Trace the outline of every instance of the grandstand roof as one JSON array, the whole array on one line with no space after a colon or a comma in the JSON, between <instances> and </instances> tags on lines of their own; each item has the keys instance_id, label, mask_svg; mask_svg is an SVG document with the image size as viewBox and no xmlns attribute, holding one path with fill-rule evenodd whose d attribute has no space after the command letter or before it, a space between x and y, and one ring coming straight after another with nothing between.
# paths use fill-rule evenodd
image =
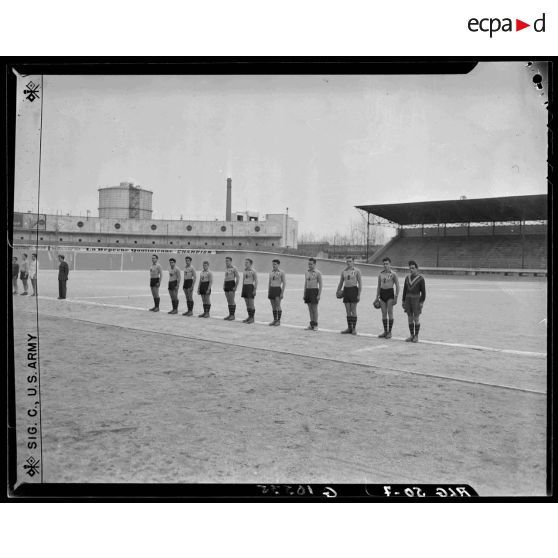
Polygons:
<instances>
[{"instance_id":1,"label":"grandstand roof","mask_svg":"<svg viewBox=\"0 0 558 558\"><path fill-rule=\"evenodd\" d=\"M475 199L466 199L439 201L355 206L357 208L387 220L401 225L420 224L516 221L522 220L529 221L546 220L548 216L547 207L547 194L533 195Z\"/></svg>"}]
</instances>

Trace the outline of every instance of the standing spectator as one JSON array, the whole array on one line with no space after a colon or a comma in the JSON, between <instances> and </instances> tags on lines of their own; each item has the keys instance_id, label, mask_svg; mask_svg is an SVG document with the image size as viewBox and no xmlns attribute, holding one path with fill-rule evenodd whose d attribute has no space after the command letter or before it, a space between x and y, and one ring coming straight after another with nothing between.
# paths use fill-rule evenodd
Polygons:
<instances>
[{"instance_id":1,"label":"standing spectator","mask_svg":"<svg viewBox=\"0 0 558 558\"><path fill-rule=\"evenodd\" d=\"M33 290L32 296L38 296L37 282L38 270L39 266L38 263L37 254L32 252L32 259L29 265L29 277L30 277Z\"/></svg>"},{"instance_id":2,"label":"standing spectator","mask_svg":"<svg viewBox=\"0 0 558 558\"><path fill-rule=\"evenodd\" d=\"M18 282L19 269L20 267L18 263L18 258L14 256L12 259L12 294L18 294L18 285L17 280Z\"/></svg>"},{"instance_id":3,"label":"standing spectator","mask_svg":"<svg viewBox=\"0 0 558 558\"><path fill-rule=\"evenodd\" d=\"M22 261L20 267L20 278L23 284L23 291L21 294L22 297L28 294L29 265L28 256L25 252L22 255Z\"/></svg>"},{"instance_id":4,"label":"standing spectator","mask_svg":"<svg viewBox=\"0 0 558 558\"><path fill-rule=\"evenodd\" d=\"M59 268L58 278L59 290L59 294L58 299L66 299L67 282L69 273L69 266L67 262L65 262L65 255L59 255L58 258L60 263Z\"/></svg>"}]
</instances>

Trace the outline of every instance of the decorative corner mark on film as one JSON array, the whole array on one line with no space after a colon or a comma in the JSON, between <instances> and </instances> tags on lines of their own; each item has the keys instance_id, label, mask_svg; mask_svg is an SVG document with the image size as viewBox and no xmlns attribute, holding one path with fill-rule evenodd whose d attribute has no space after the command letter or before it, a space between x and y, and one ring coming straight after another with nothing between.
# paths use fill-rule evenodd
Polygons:
<instances>
[{"instance_id":1,"label":"decorative corner mark on film","mask_svg":"<svg viewBox=\"0 0 558 558\"><path fill-rule=\"evenodd\" d=\"M26 460L26 464L23 465L24 471L25 469L27 475L32 478L36 475L38 475L40 471L40 461L31 456Z\"/></svg>"},{"instance_id":2,"label":"decorative corner mark on film","mask_svg":"<svg viewBox=\"0 0 558 558\"><path fill-rule=\"evenodd\" d=\"M33 81L29 81L26 86L26 89L23 90L23 94L25 95L26 99L32 102L39 98L40 98L38 92L40 88L40 84L35 84Z\"/></svg>"}]
</instances>

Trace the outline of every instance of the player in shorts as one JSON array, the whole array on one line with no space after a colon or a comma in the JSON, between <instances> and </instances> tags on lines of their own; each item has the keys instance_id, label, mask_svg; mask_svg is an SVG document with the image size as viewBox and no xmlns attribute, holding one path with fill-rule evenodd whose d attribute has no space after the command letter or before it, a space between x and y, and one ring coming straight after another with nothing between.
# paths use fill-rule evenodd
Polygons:
<instances>
[{"instance_id":1,"label":"player in shorts","mask_svg":"<svg viewBox=\"0 0 558 558\"><path fill-rule=\"evenodd\" d=\"M357 305L360 300L360 296L362 288L362 281L360 269L355 268L354 263L354 258L349 256L346 260L347 265L346 269L342 271L339 284L337 288L338 296L342 294L343 302L346 308L347 320L348 328L340 332L343 334L351 334L356 335L357 313Z\"/></svg>"},{"instance_id":2,"label":"player in shorts","mask_svg":"<svg viewBox=\"0 0 558 558\"><path fill-rule=\"evenodd\" d=\"M273 321L268 324L271 326L280 326L280 322L282 314L281 301L283 298L286 285L286 280L285 273L279 267L281 261L275 258L272 262L272 270L269 275L268 292L268 299L270 300L273 314Z\"/></svg>"},{"instance_id":3,"label":"player in shorts","mask_svg":"<svg viewBox=\"0 0 558 558\"><path fill-rule=\"evenodd\" d=\"M38 284L37 286L38 279L38 275L39 265L37 255L36 253L32 253L32 259L29 265L29 277L31 281L33 292L31 296L38 296Z\"/></svg>"},{"instance_id":4,"label":"player in shorts","mask_svg":"<svg viewBox=\"0 0 558 558\"><path fill-rule=\"evenodd\" d=\"M420 317L426 296L425 281L423 276L419 274L417 263L412 260L408 262L410 273L405 279L402 300L402 305L404 310L408 317L409 328L411 336L405 340L408 342L418 342L418 337L420 329Z\"/></svg>"},{"instance_id":5,"label":"player in shorts","mask_svg":"<svg viewBox=\"0 0 558 558\"><path fill-rule=\"evenodd\" d=\"M322 276L320 271L316 269L316 258L309 258L308 263L308 270L305 274L304 291L303 300L308 306L310 317L310 322L306 330L318 331L318 304L320 300L322 288Z\"/></svg>"},{"instance_id":6,"label":"player in shorts","mask_svg":"<svg viewBox=\"0 0 558 558\"><path fill-rule=\"evenodd\" d=\"M22 255L22 261L20 265L20 279L23 284L23 291L21 294L22 297L28 294L28 290L29 268L28 256L25 252Z\"/></svg>"},{"instance_id":7,"label":"player in shorts","mask_svg":"<svg viewBox=\"0 0 558 558\"><path fill-rule=\"evenodd\" d=\"M183 289L186 297L187 311L182 314L184 316L193 316L194 301L193 297L194 287L196 280L196 270L191 266L192 258L189 256L185 256L185 267L183 271L184 277Z\"/></svg>"},{"instance_id":8,"label":"player in shorts","mask_svg":"<svg viewBox=\"0 0 558 558\"><path fill-rule=\"evenodd\" d=\"M18 258L14 256L12 259L12 294L18 294L18 285L17 280L18 282L19 269Z\"/></svg>"},{"instance_id":9,"label":"player in shorts","mask_svg":"<svg viewBox=\"0 0 558 558\"><path fill-rule=\"evenodd\" d=\"M224 320L229 321L235 320L236 303L235 302L235 294L240 280L240 276L237 269L232 264L232 257L225 257L225 275L223 288L228 305L229 315L224 318Z\"/></svg>"},{"instance_id":10,"label":"player in shorts","mask_svg":"<svg viewBox=\"0 0 558 558\"><path fill-rule=\"evenodd\" d=\"M150 267L150 287L154 302L154 306L148 310L155 312L159 312L159 305L160 301L159 290L163 276L163 271L162 267L158 262L158 257L155 253L152 256L152 263Z\"/></svg>"},{"instance_id":11,"label":"player in shorts","mask_svg":"<svg viewBox=\"0 0 558 558\"><path fill-rule=\"evenodd\" d=\"M213 281L213 275L209 268L209 262L204 260L202 270L200 273L200 278L198 285L197 293L202 297L203 313L197 316L201 318L209 318L210 316L211 300L210 302L211 289Z\"/></svg>"},{"instance_id":12,"label":"player in shorts","mask_svg":"<svg viewBox=\"0 0 558 558\"><path fill-rule=\"evenodd\" d=\"M391 261L389 257L384 257L382 261L384 268L380 273L378 277L378 284L377 288L376 299L380 304L382 315L382 320L384 332L378 335L379 338L384 338L388 339L392 337L392 329L394 321L393 314L393 306L397 304L400 288L397 276L391 268Z\"/></svg>"},{"instance_id":13,"label":"player in shorts","mask_svg":"<svg viewBox=\"0 0 558 558\"><path fill-rule=\"evenodd\" d=\"M181 277L181 273L180 269L176 266L176 262L175 258L170 258L169 261L170 268L168 272L169 276L168 289L171 300L172 306L172 310L167 313L170 314L178 314L178 310L179 302L178 295L179 285Z\"/></svg>"},{"instance_id":14,"label":"player in shorts","mask_svg":"<svg viewBox=\"0 0 558 558\"><path fill-rule=\"evenodd\" d=\"M248 257L245 261L245 268L243 272L243 283L241 295L245 300L248 316L247 318L243 320L243 323L254 323L255 309L254 301L257 291L257 286L258 282L257 273L253 268L253 260Z\"/></svg>"}]
</instances>

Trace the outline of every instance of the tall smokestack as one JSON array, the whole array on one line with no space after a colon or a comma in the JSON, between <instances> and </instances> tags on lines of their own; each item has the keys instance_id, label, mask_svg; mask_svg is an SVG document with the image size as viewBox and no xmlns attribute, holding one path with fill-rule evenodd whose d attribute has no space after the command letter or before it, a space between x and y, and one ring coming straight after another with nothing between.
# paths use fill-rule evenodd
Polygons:
<instances>
[{"instance_id":1,"label":"tall smokestack","mask_svg":"<svg viewBox=\"0 0 558 558\"><path fill-rule=\"evenodd\" d=\"M232 191L232 180L231 178L227 178L227 188L226 209L226 221L232 221L231 201Z\"/></svg>"}]
</instances>

